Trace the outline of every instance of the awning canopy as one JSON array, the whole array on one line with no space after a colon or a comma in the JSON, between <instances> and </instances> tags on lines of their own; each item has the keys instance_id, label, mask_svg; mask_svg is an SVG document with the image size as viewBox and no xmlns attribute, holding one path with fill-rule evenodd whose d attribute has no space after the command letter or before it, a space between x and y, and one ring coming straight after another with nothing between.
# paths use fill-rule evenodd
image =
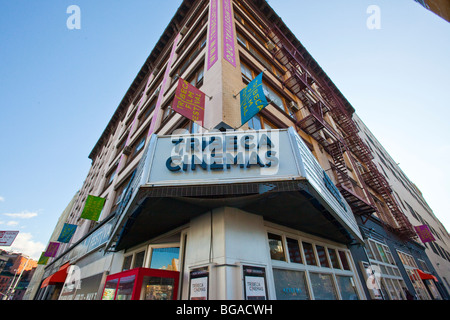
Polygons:
<instances>
[{"instance_id":1,"label":"awning canopy","mask_svg":"<svg viewBox=\"0 0 450 320\"><path fill-rule=\"evenodd\" d=\"M432 274L426 273L419 269L416 269L417 272L422 280L433 280L437 282L438 282L438 279L434 276Z\"/></svg>"},{"instance_id":2,"label":"awning canopy","mask_svg":"<svg viewBox=\"0 0 450 320\"><path fill-rule=\"evenodd\" d=\"M58 283L64 283L66 279L67 275L67 270L71 263L67 263L65 264L59 268L59 270L52 275L46 278L43 282L41 286L41 288L43 288L49 285L54 285Z\"/></svg>"},{"instance_id":3,"label":"awning canopy","mask_svg":"<svg viewBox=\"0 0 450 320\"><path fill-rule=\"evenodd\" d=\"M115 245L115 250L119 251L136 245L151 238L169 231L176 227L187 223L193 218L219 207L235 207L251 213L263 216L266 220L293 228L338 242L348 244L358 239L357 235L348 230L345 226L315 191L307 181L282 181L266 183L232 184L217 186L206 185L200 186L153 187L141 187L129 209L129 217L123 220L122 226L115 231L120 234Z\"/></svg>"}]
</instances>

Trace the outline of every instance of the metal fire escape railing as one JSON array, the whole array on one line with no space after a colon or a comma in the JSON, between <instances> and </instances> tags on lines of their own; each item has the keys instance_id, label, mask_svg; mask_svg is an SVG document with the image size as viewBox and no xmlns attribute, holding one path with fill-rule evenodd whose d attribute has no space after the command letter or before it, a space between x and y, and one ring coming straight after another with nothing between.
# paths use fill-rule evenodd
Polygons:
<instances>
[{"instance_id":1,"label":"metal fire escape railing","mask_svg":"<svg viewBox=\"0 0 450 320\"><path fill-rule=\"evenodd\" d=\"M289 70L290 77L284 81L284 85L297 95L308 109L310 114L296 124L312 137L332 156L337 179L337 186L353 210L355 214L366 217L364 224L373 212L377 212L386 228L394 232L400 237L406 239L415 238L416 234L412 225L400 209L393 195L390 187L386 179L379 171L373 161L373 156L367 146L358 135L359 131L350 114L340 100L326 82L315 77L301 53L287 38L277 26L273 25L271 29L266 29L266 34L272 42L272 56ZM354 180L350 178L344 157L345 152L354 168L357 167L351 153L355 155L364 166L361 172L354 170L362 186L360 188ZM376 191L383 199L392 216L377 206L369 191L368 186ZM339 134L324 118L324 114L328 112L343 133ZM312 88L314 83L319 87L318 92Z\"/></svg>"}]
</instances>

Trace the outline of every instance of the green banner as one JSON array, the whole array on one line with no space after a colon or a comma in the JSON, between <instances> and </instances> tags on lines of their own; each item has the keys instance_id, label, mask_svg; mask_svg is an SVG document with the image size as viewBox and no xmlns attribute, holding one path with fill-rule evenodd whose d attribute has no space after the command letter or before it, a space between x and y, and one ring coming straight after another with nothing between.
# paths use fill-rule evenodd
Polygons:
<instances>
[{"instance_id":1,"label":"green banner","mask_svg":"<svg viewBox=\"0 0 450 320\"><path fill-rule=\"evenodd\" d=\"M81 218L96 221L98 221L99 218L105 202L105 198L98 197L90 195L88 195L86 201L82 214L81 213Z\"/></svg>"},{"instance_id":2,"label":"green banner","mask_svg":"<svg viewBox=\"0 0 450 320\"><path fill-rule=\"evenodd\" d=\"M49 257L47 257L43 254L45 254L45 252L42 252L37 264L42 265L46 265L48 261Z\"/></svg>"}]
</instances>

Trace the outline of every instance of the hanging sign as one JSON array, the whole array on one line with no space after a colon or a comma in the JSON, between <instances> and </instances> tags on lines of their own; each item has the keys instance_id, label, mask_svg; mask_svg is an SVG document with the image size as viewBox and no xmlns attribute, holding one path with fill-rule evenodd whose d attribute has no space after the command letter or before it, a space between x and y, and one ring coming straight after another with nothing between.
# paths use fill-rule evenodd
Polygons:
<instances>
[{"instance_id":1,"label":"hanging sign","mask_svg":"<svg viewBox=\"0 0 450 320\"><path fill-rule=\"evenodd\" d=\"M415 226L414 228L420 239L421 239L422 243L431 242L436 240L427 225L421 225L419 226Z\"/></svg>"},{"instance_id":2,"label":"hanging sign","mask_svg":"<svg viewBox=\"0 0 450 320\"><path fill-rule=\"evenodd\" d=\"M207 70L209 70L215 63L218 59L218 42L217 44L218 36L218 0L210 0L210 11L209 26L208 47L208 51Z\"/></svg>"},{"instance_id":3,"label":"hanging sign","mask_svg":"<svg viewBox=\"0 0 450 320\"><path fill-rule=\"evenodd\" d=\"M20 231L0 231L0 246L11 246L16 237L19 232Z\"/></svg>"},{"instance_id":4,"label":"hanging sign","mask_svg":"<svg viewBox=\"0 0 450 320\"><path fill-rule=\"evenodd\" d=\"M236 59L234 39L233 20L232 8L231 4L231 0L223 0L222 17L223 15L223 49L224 59L229 62L236 68Z\"/></svg>"},{"instance_id":5,"label":"hanging sign","mask_svg":"<svg viewBox=\"0 0 450 320\"><path fill-rule=\"evenodd\" d=\"M185 80L180 78L178 81L178 85L173 102L172 107L173 110L190 120L195 122L202 126L204 121L205 98L205 94L194 86L189 83Z\"/></svg>"},{"instance_id":6,"label":"hanging sign","mask_svg":"<svg viewBox=\"0 0 450 320\"><path fill-rule=\"evenodd\" d=\"M61 243L55 242L50 242L47 248L47 249L44 254L45 257L55 257L59 248L60 244Z\"/></svg>"},{"instance_id":7,"label":"hanging sign","mask_svg":"<svg viewBox=\"0 0 450 320\"><path fill-rule=\"evenodd\" d=\"M63 243L68 243L76 231L77 225L76 225L65 223L59 237L57 241Z\"/></svg>"},{"instance_id":8,"label":"hanging sign","mask_svg":"<svg viewBox=\"0 0 450 320\"><path fill-rule=\"evenodd\" d=\"M262 72L252 80L240 93L240 99L241 121L241 125L245 124L265 107L269 104L265 96L263 88L262 83L263 72Z\"/></svg>"},{"instance_id":9,"label":"hanging sign","mask_svg":"<svg viewBox=\"0 0 450 320\"><path fill-rule=\"evenodd\" d=\"M48 261L49 257L45 256L45 252L42 252L37 264L42 265L46 265Z\"/></svg>"},{"instance_id":10,"label":"hanging sign","mask_svg":"<svg viewBox=\"0 0 450 320\"><path fill-rule=\"evenodd\" d=\"M104 198L88 195L86 201L82 214L81 213L81 218L96 221L98 221L99 218L105 202Z\"/></svg>"}]
</instances>

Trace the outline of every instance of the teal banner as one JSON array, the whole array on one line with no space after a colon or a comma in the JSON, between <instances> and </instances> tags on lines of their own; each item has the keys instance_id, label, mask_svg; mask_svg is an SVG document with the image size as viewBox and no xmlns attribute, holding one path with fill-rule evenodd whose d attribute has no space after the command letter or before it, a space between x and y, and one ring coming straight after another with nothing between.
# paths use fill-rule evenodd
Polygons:
<instances>
[{"instance_id":1,"label":"teal banner","mask_svg":"<svg viewBox=\"0 0 450 320\"><path fill-rule=\"evenodd\" d=\"M69 224L65 223L59 237L57 241L63 243L68 243L72 237L76 230L77 226L78 225Z\"/></svg>"},{"instance_id":2,"label":"teal banner","mask_svg":"<svg viewBox=\"0 0 450 320\"><path fill-rule=\"evenodd\" d=\"M268 103L263 90L262 81L263 72L262 72L249 83L247 87L243 89L240 93L241 124L242 126L246 123L265 107L269 104Z\"/></svg>"}]
</instances>

